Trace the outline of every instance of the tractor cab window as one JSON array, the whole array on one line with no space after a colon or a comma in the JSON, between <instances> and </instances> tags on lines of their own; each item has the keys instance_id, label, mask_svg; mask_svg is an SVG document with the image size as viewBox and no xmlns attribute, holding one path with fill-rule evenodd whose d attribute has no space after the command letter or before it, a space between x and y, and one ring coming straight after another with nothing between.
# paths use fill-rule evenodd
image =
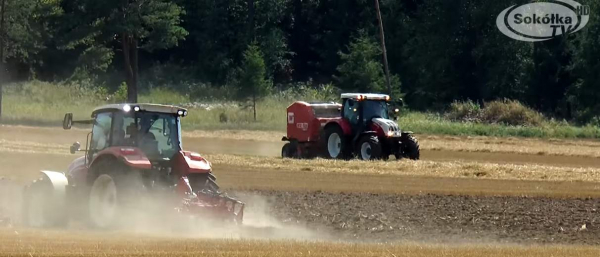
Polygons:
<instances>
[{"instance_id":1,"label":"tractor cab window","mask_svg":"<svg viewBox=\"0 0 600 257\"><path fill-rule=\"evenodd\" d=\"M168 114L144 112L134 112L136 113L122 114L122 118L116 118L115 127L113 144L117 146L128 146L140 148L146 154L150 160L167 160L172 158L174 154L180 151L178 117L172 114Z\"/></svg>"},{"instance_id":2,"label":"tractor cab window","mask_svg":"<svg viewBox=\"0 0 600 257\"><path fill-rule=\"evenodd\" d=\"M348 120L351 124L355 125L358 123L359 113L358 102L352 99L347 99L343 110L343 117Z\"/></svg>"},{"instance_id":3,"label":"tractor cab window","mask_svg":"<svg viewBox=\"0 0 600 257\"><path fill-rule=\"evenodd\" d=\"M92 153L100 151L106 148L110 145L109 140L110 133L113 113L99 113L96 117L93 127L92 132L92 137L91 144L90 148Z\"/></svg>"},{"instance_id":4,"label":"tractor cab window","mask_svg":"<svg viewBox=\"0 0 600 257\"><path fill-rule=\"evenodd\" d=\"M366 122L374 118L378 118L389 119L388 106L386 101L380 101L368 100L363 102L363 121Z\"/></svg>"},{"instance_id":5,"label":"tractor cab window","mask_svg":"<svg viewBox=\"0 0 600 257\"><path fill-rule=\"evenodd\" d=\"M120 112L115 114L115 117L113 126L113 130L112 145L115 146L129 146L134 147L135 145L133 138L131 138L132 133L131 130L137 129L134 118L132 114L125 114Z\"/></svg>"}]
</instances>

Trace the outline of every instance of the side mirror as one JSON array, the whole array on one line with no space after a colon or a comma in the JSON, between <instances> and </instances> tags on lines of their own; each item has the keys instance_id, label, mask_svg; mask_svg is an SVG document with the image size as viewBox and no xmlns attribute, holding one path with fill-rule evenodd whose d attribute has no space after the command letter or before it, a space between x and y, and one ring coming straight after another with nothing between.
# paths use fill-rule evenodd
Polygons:
<instances>
[{"instance_id":1,"label":"side mirror","mask_svg":"<svg viewBox=\"0 0 600 257\"><path fill-rule=\"evenodd\" d=\"M75 154L76 152L80 150L80 144L79 142L75 142L70 148L70 152L71 154Z\"/></svg>"},{"instance_id":2,"label":"side mirror","mask_svg":"<svg viewBox=\"0 0 600 257\"><path fill-rule=\"evenodd\" d=\"M73 122L73 114L71 113L66 113L64 117L63 124L63 129L67 130L71 129Z\"/></svg>"},{"instance_id":3,"label":"side mirror","mask_svg":"<svg viewBox=\"0 0 600 257\"><path fill-rule=\"evenodd\" d=\"M404 103L403 99L399 98L396 102L395 105L399 107L404 107Z\"/></svg>"}]
</instances>

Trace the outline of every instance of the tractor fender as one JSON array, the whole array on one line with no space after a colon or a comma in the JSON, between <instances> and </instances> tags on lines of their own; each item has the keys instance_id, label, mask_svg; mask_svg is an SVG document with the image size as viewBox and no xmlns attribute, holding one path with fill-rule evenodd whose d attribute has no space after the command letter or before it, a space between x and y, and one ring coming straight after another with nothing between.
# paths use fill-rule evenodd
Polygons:
<instances>
[{"instance_id":1,"label":"tractor fender","mask_svg":"<svg viewBox=\"0 0 600 257\"><path fill-rule=\"evenodd\" d=\"M347 121L343 120L333 120L331 121L330 121L324 126L322 131L325 131L332 126L337 126L342 129L343 134L347 136L352 134L352 130L350 125Z\"/></svg>"},{"instance_id":2,"label":"tractor fender","mask_svg":"<svg viewBox=\"0 0 600 257\"><path fill-rule=\"evenodd\" d=\"M147 156L139 149L134 147L110 147L99 152L95 158L91 162L90 166L92 166L100 160L109 157L113 157L122 161L126 165L133 168L138 169L151 169L152 167L151 163Z\"/></svg>"},{"instance_id":3,"label":"tractor fender","mask_svg":"<svg viewBox=\"0 0 600 257\"><path fill-rule=\"evenodd\" d=\"M358 133L354 139L353 137L353 145L356 145L361 138L366 135L373 135L377 136L377 131L374 131L370 130L368 131L364 131L359 134Z\"/></svg>"},{"instance_id":4,"label":"tractor fender","mask_svg":"<svg viewBox=\"0 0 600 257\"><path fill-rule=\"evenodd\" d=\"M182 176L186 176L192 173L210 173L212 170L212 166L210 162L198 153L189 151L180 151L173 157L174 169L179 172Z\"/></svg>"}]
</instances>

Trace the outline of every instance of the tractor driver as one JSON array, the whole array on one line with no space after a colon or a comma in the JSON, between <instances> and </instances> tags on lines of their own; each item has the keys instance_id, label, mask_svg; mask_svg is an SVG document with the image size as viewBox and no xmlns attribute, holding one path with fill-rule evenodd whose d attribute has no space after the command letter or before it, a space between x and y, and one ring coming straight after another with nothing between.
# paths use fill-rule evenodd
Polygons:
<instances>
[{"instance_id":1,"label":"tractor driver","mask_svg":"<svg viewBox=\"0 0 600 257\"><path fill-rule=\"evenodd\" d=\"M347 99L346 106L344 112L344 116L350 124L355 136L354 135L353 141L356 141L361 133L365 130L366 125L366 121L362 121L360 115L361 110L360 109L359 102L353 99Z\"/></svg>"},{"instance_id":2,"label":"tractor driver","mask_svg":"<svg viewBox=\"0 0 600 257\"><path fill-rule=\"evenodd\" d=\"M143 152L149 155L159 155L158 144L153 133L149 131L152 124L151 120L142 118L138 124L134 121L129 125L127 126L126 131L127 135L130 135L126 139L124 143L129 146L137 146L141 148Z\"/></svg>"}]
</instances>

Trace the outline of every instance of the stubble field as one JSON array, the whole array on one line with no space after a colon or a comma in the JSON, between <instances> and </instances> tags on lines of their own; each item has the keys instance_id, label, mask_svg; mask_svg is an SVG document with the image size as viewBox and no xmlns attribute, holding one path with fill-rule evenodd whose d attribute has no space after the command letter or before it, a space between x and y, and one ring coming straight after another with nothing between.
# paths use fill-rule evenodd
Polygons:
<instances>
[{"instance_id":1,"label":"stubble field","mask_svg":"<svg viewBox=\"0 0 600 257\"><path fill-rule=\"evenodd\" d=\"M195 131L184 134L184 148L200 152L213 162L219 183L233 195L242 195L252 210L249 215L251 224L277 224L277 236L255 239L251 237L223 235L208 239L202 234L182 238L164 233L152 234L120 231L115 234L74 230L42 231L28 230L18 226L17 200L7 197L0 198L5 210L0 232L0 255L104 255L285 256L313 255L340 256L504 256L597 255L600 250L594 247L600 238L600 225L597 221L600 191L600 155L597 150L600 142L577 140L529 140L475 137L469 138L422 136L423 161L356 162L344 162L324 160L300 161L279 159L281 134L259 132L205 132ZM35 178L40 169L63 171L75 156L68 153L68 146L75 141L85 142L86 130L63 131L58 129L0 126L0 177L4 177L5 185L23 184Z\"/></svg>"}]
</instances>

